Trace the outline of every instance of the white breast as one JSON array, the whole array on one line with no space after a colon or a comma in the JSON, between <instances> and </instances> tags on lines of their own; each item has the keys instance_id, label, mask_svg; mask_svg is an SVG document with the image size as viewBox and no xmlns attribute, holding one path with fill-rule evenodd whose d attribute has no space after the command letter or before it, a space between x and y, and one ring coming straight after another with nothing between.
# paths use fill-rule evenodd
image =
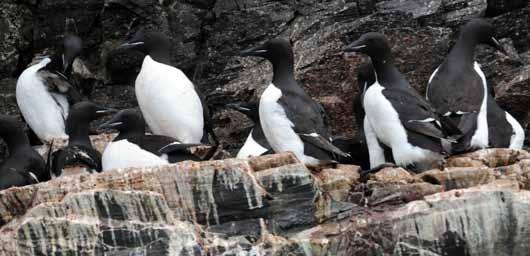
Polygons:
<instances>
[{"instance_id":1,"label":"white breast","mask_svg":"<svg viewBox=\"0 0 530 256\"><path fill-rule=\"evenodd\" d=\"M480 77L482 81L484 93L482 94L483 98L477 119L477 128L474 134L471 139L470 146L480 148L484 148L488 147L489 141L488 127L487 118L487 97L488 91L486 79L484 74L480 68L479 64L476 61L474 64L474 69Z\"/></svg>"},{"instance_id":2,"label":"white breast","mask_svg":"<svg viewBox=\"0 0 530 256\"><path fill-rule=\"evenodd\" d=\"M510 140L510 144L509 148L514 149L521 149L523 146L525 137L525 133L522 127L516 119L507 112L505 112L506 114L506 119L509 123L511 125L512 129L513 132Z\"/></svg>"},{"instance_id":3,"label":"white breast","mask_svg":"<svg viewBox=\"0 0 530 256\"><path fill-rule=\"evenodd\" d=\"M124 168L135 167L142 167L155 166L159 165L168 164L168 161L148 151L144 150L137 145L129 142L126 139L118 141L109 143L105 149L102 156L102 167L104 171L108 170Z\"/></svg>"},{"instance_id":4,"label":"white breast","mask_svg":"<svg viewBox=\"0 0 530 256\"><path fill-rule=\"evenodd\" d=\"M239 151L236 157L242 159L254 156L259 156L266 152L268 150L267 149L256 142L252 136L252 129L251 131L245 142L243 146Z\"/></svg>"},{"instance_id":5,"label":"white breast","mask_svg":"<svg viewBox=\"0 0 530 256\"><path fill-rule=\"evenodd\" d=\"M45 58L39 63L28 68L22 73L18 79L16 87L16 98L19 108L27 123L41 140L50 141L54 138L67 138L65 131L64 117L65 119L67 114L63 115L62 109L58 105L42 80L38 75L37 71L45 66L50 62L50 58ZM63 95L56 95L60 102L64 104L66 101L66 109L69 105Z\"/></svg>"},{"instance_id":6,"label":"white breast","mask_svg":"<svg viewBox=\"0 0 530 256\"><path fill-rule=\"evenodd\" d=\"M141 110L147 123L155 135L156 134L163 135L175 138L184 143L199 143L203 135L203 127L204 125L202 105L199 97L194 89L192 82L179 69L152 60L150 56L145 56L141 71L136 80L135 87L136 96Z\"/></svg>"},{"instance_id":7,"label":"white breast","mask_svg":"<svg viewBox=\"0 0 530 256\"><path fill-rule=\"evenodd\" d=\"M396 164L404 166L417 162L432 161L441 157L440 154L409 144L406 131L399 118L398 114L389 101L384 96L382 92L385 88L376 81L373 85L368 88L363 101L364 108L366 113L366 117L372 130L376 135L379 141L388 146L392 149L392 153Z\"/></svg>"},{"instance_id":8,"label":"white breast","mask_svg":"<svg viewBox=\"0 0 530 256\"><path fill-rule=\"evenodd\" d=\"M311 164L315 165L319 163L318 159L304 155L304 144L300 138L293 129L294 125L287 117L284 110L278 102L278 101L282 95L281 91L275 85L271 83L263 93L260 99L259 109L260 121L265 137L275 152L283 152L290 151L294 153L299 160L306 164Z\"/></svg>"}]
</instances>

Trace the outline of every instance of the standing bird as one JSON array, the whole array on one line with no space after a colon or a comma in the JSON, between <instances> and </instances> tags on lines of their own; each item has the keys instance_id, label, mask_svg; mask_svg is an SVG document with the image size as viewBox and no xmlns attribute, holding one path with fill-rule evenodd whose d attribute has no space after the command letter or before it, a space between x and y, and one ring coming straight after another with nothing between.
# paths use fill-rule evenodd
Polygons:
<instances>
[{"instance_id":1,"label":"standing bird","mask_svg":"<svg viewBox=\"0 0 530 256\"><path fill-rule=\"evenodd\" d=\"M271 147L268 142L263 132L260 121L259 116L259 105L251 103L247 104L240 104L234 103L232 104L227 104L227 106L240 112L246 115L254 124L244 144L237 154L237 158L243 159L254 156L259 156L271 152Z\"/></svg>"},{"instance_id":2,"label":"standing bird","mask_svg":"<svg viewBox=\"0 0 530 256\"><path fill-rule=\"evenodd\" d=\"M473 19L463 27L459 38L447 57L431 76L428 83L426 96L441 117L442 124L452 135L459 136L457 143L452 146L452 153L461 153L476 149L485 148L490 146L499 147L521 148L524 137L524 132L521 126L513 117L498 106L490 92L492 88L488 87L485 76L475 58L475 47L480 44L487 44L504 53L507 53L494 37L494 27L489 23L481 19Z\"/></svg>"},{"instance_id":3,"label":"standing bird","mask_svg":"<svg viewBox=\"0 0 530 256\"><path fill-rule=\"evenodd\" d=\"M334 162L334 155L345 157L349 156L333 145L330 141L330 135L324 121L325 112L321 106L305 93L301 85L294 78L294 60L292 48L288 41L281 39L272 39L263 45L242 51L241 56L257 56L265 58L271 62L273 67L273 78L272 82L261 95L259 106L259 115L262 128L267 140L275 152L292 151L300 161L308 165L319 165Z\"/></svg>"},{"instance_id":4,"label":"standing bird","mask_svg":"<svg viewBox=\"0 0 530 256\"><path fill-rule=\"evenodd\" d=\"M368 146L370 158L370 167L374 168L385 163L384 150L378 143L382 143L390 148L396 164L407 167L415 167L418 171L433 164L438 161L443 159L443 149L441 140L445 138L433 108L419 95L392 63L391 51L386 38L380 33L371 32L363 35L356 41L344 48L346 52L360 52L370 56L375 73L375 82L367 87L364 93L363 104L365 113L364 124L364 131Z\"/></svg>"},{"instance_id":5,"label":"standing bird","mask_svg":"<svg viewBox=\"0 0 530 256\"><path fill-rule=\"evenodd\" d=\"M188 148L198 145L196 144L181 144L172 137L157 135L145 135L145 123L140 112L134 109L127 109L119 112L108 121L99 126L97 130L106 130L115 129L119 131L118 136L111 142L106 147L103 153L102 160L103 171L120 168L137 167L143 167L161 165L187 160L200 161L201 159L189 152Z\"/></svg>"},{"instance_id":6,"label":"standing bird","mask_svg":"<svg viewBox=\"0 0 530 256\"><path fill-rule=\"evenodd\" d=\"M89 128L92 121L109 114L115 112L115 110L99 106L92 102L84 101L72 106L70 113L66 121L66 132L69 137L68 145L52 154L51 163L52 176L57 177L62 175L64 169L71 167L83 167L88 173L98 172L102 172L101 158L101 154L93 147L89 137Z\"/></svg>"},{"instance_id":7,"label":"standing bird","mask_svg":"<svg viewBox=\"0 0 530 256\"><path fill-rule=\"evenodd\" d=\"M217 143L209 117L208 109L194 85L180 69L171 66L169 58L170 48L170 41L166 36L158 32L147 32L139 31L132 40L124 44L119 48L136 50L146 54L141 69L135 81L135 91L139 106L148 125L154 134L172 137L184 143L200 143L203 136L203 129L206 129Z\"/></svg>"},{"instance_id":8,"label":"standing bird","mask_svg":"<svg viewBox=\"0 0 530 256\"><path fill-rule=\"evenodd\" d=\"M375 72L370 61L357 66L357 77L358 93L354 98L353 102L354 106L354 120L359 128L358 133L355 138L349 139L333 138L333 144L345 152L351 155L351 157L346 159L347 161L339 161L343 163L353 164L361 166L362 170L366 170L370 169L369 152L364 130L364 124L365 114L363 106L363 100L364 94L368 87L375 82ZM385 145L378 142L378 143L383 149L384 154L383 156L385 162L393 163L392 151Z\"/></svg>"},{"instance_id":9,"label":"standing bird","mask_svg":"<svg viewBox=\"0 0 530 256\"><path fill-rule=\"evenodd\" d=\"M47 57L43 58L36 64L25 69L18 79L16 87L16 97L17 103L24 118L30 127L41 140L48 142L55 138L66 138L65 127L65 121L68 115L70 105L81 100L81 97L68 81L67 76L74 58L81 52L81 41L77 36L71 35L67 35L63 40L62 50L53 54L51 58Z\"/></svg>"},{"instance_id":10,"label":"standing bird","mask_svg":"<svg viewBox=\"0 0 530 256\"><path fill-rule=\"evenodd\" d=\"M50 174L46 169L46 165L44 160L30 145L22 123L18 121L15 117L4 115L0 115L0 137L6 142L9 153L9 157L5 161L0 164L0 190L15 186L23 186L49 180L50 178Z\"/></svg>"}]
</instances>

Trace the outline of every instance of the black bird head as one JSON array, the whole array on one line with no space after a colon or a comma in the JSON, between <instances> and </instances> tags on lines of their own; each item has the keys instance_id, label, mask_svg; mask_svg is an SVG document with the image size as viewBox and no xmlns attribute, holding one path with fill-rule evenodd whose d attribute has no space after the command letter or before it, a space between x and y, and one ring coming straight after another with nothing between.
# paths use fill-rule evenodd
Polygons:
<instances>
[{"instance_id":1,"label":"black bird head","mask_svg":"<svg viewBox=\"0 0 530 256\"><path fill-rule=\"evenodd\" d=\"M78 123L88 124L88 123L97 119L113 113L117 113L117 110L110 108L104 107L92 102L88 101L83 101L73 105L68 116L68 120L72 119L74 121Z\"/></svg>"},{"instance_id":2,"label":"black bird head","mask_svg":"<svg viewBox=\"0 0 530 256\"><path fill-rule=\"evenodd\" d=\"M238 111L244 114L249 118L255 123L260 122L259 119L259 108L258 104L254 103L250 103L241 102L237 103L230 103L226 105L227 107Z\"/></svg>"},{"instance_id":3,"label":"black bird head","mask_svg":"<svg viewBox=\"0 0 530 256\"><path fill-rule=\"evenodd\" d=\"M155 53L162 52L169 52L171 44L168 38L163 34L159 32L154 31L148 32L144 32L143 30L139 30L132 39L125 43L120 46L119 49L131 49L142 52L147 55L151 55Z\"/></svg>"},{"instance_id":4,"label":"black bird head","mask_svg":"<svg viewBox=\"0 0 530 256\"><path fill-rule=\"evenodd\" d=\"M485 20L481 19L473 19L463 26L460 37L469 41L475 44L485 44L490 46L500 51L506 55L508 55L507 51L504 48L495 37L495 29L493 25Z\"/></svg>"},{"instance_id":5,"label":"black bird head","mask_svg":"<svg viewBox=\"0 0 530 256\"><path fill-rule=\"evenodd\" d=\"M10 137L15 135L16 134L24 134L24 127L23 125L16 117L8 115L0 115L0 137L4 139L4 140L8 140Z\"/></svg>"},{"instance_id":6,"label":"black bird head","mask_svg":"<svg viewBox=\"0 0 530 256\"><path fill-rule=\"evenodd\" d=\"M81 53L82 47L82 39L77 36L72 34L68 34L63 38L62 45L62 56L61 54L62 60L62 71L65 75L67 72L71 67L75 58Z\"/></svg>"},{"instance_id":7,"label":"black bird head","mask_svg":"<svg viewBox=\"0 0 530 256\"><path fill-rule=\"evenodd\" d=\"M291 45L287 40L281 38L277 38L271 40L260 46L255 47L244 50L240 52L240 56L256 56L265 58L270 61L273 67L273 83L278 84L280 80L286 81L290 81L294 80L294 58L293 51Z\"/></svg>"},{"instance_id":8,"label":"black bird head","mask_svg":"<svg viewBox=\"0 0 530 256\"><path fill-rule=\"evenodd\" d=\"M344 50L346 52L358 52L363 53L371 57L372 61L383 61L389 59L391 55L391 50L388 42L386 38L383 34L375 32L370 32L362 35L359 39L345 47Z\"/></svg>"},{"instance_id":9,"label":"black bird head","mask_svg":"<svg viewBox=\"0 0 530 256\"><path fill-rule=\"evenodd\" d=\"M133 132L139 134L145 134L145 122L142 115L138 109L126 109L118 112L109 120L98 127L99 131L117 130L121 133L122 132Z\"/></svg>"},{"instance_id":10,"label":"black bird head","mask_svg":"<svg viewBox=\"0 0 530 256\"><path fill-rule=\"evenodd\" d=\"M287 40L280 38L276 38L267 42L262 45L254 47L241 51L240 54L242 56L256 56L265 58L274 64L285 60L286 59L293 59L293 52L291 44Z\"/></svg>"}]
</instances>

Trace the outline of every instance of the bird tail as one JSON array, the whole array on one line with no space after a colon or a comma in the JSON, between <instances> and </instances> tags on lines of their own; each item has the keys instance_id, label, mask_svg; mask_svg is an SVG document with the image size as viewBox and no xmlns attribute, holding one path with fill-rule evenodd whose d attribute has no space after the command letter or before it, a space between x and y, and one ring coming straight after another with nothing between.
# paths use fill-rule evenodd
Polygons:
<instances>
[{"instance_id":1,"label":"bird tail","mask_svg":"<svg viewBox=\"0 0 530 256\"><path fill-rule=\"evenodd\" d=\"M48 145L48 149L47 156L46 160L45 173L49 174L50 179L52 176L52 155L53 151L54 139L52 139Z\"/></svg>"}]
</instances>

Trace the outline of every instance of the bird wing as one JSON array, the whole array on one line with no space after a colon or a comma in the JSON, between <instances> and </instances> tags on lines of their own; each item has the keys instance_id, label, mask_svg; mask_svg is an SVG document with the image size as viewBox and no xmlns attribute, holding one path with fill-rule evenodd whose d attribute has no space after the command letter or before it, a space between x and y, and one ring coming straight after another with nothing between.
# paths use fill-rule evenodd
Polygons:
<instances>
[{"instance_id":1,"label":"bird wing","mask_svg":"<svg viewBox=\"0 0 530 256\"><path fill-rule=\"evenodd\" d=\"M324 111L321 105L316 102L306 95L294 94L286 90L278 101L278 102L283 108L288 118L293 124L293 129L303 141L327 152L346 157L349 156L336 147L331 143L329 133L322 115Z\"/></svg>"},{"instance_id":2,"label":"bird wing","mask_svg":"<svg viewBox=\"0 0 530 256\"><path fill-rule=\"evenodd\" d=\"M69 104L72 105L78 102L82 101L82 97L76 89L68 80L66 76L59 72L53 72L44 69L39 71L39 75L43 80L47 87L49 92L52 93L63 95L67 98Z\"/></svg>"},{"instance_id":3,"label":"bird wing","mask_svg":"<svg viewBox=\"0 0 530 256\"><path fill-rule=\"evenodd\" d=\"M440 121L432 106L411 88L386 88L382 93L391 104L398 114L403 126L408 130L426 136L439 139L445 139L446 137L442 130Z\"/></svg>"},{"instance_id":4,"label":"bird wing","mask_svg":"<svg viewBox=\"0 0 530 256\"><path fill-rule=\"evenodd\" d=\"M483 99L484 89L482 80L473 68L469 67L463 69L458 66L458 70L453 70L456 68L445 63L440 66L428 85L427 95L429 100L435 108L440 118L443 127L450 135L466 136L475 131L477 118ZM493 87L488 87L489 93L493 93Z\"/></svg>"},{"instance_id":5,"label":"bird wing","mask_svg":"<svg viewBox=\"0 0 530 256\"><path fill-rule=\"evenodd\" d=\"M101 154L95 149L80 145L76 145L72 146L68 146L53 153L52 156L52 171L56 177L61 176L62 170L65 166L79 165L83 165L89 168L98 172L101 172L102 168L101 161Z\"/></svg>"}]
</instances>

